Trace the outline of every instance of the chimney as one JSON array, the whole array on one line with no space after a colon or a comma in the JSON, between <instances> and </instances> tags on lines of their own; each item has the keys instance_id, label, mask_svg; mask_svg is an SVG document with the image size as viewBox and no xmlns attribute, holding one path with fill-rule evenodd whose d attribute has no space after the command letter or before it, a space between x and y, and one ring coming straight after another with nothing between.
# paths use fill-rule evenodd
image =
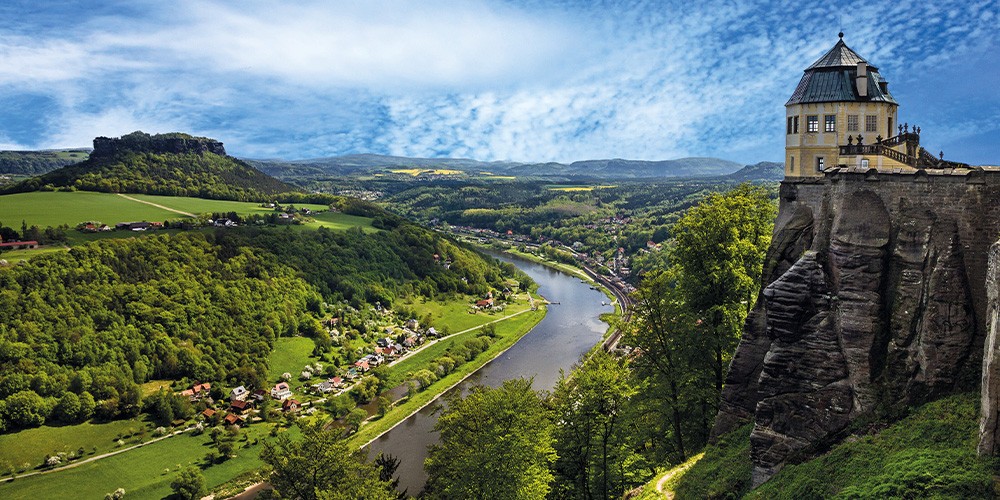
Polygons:
<instances>
[{"instance_id":1,"label":"chimney","mask_svg":"<svg viewBox=\"0 0 1000 500\"><path fill-rule=\"evenodd\" d=\"M867 63L863 61L857 62L857 75L856 80L858 95L864 98L868 97L868 76Z\"/></svg>"}]
</instances>

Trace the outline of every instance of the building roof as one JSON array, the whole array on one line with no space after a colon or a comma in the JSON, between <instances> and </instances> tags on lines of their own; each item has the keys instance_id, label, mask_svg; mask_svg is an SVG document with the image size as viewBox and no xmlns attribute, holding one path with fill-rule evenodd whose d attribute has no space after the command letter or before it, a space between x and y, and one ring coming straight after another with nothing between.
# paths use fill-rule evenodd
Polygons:
<instances>
[{"instance_id":1,"label":"building roof","mask_svg":"<svg viewBox=\"0 0 1000 500\"><path fill-rule=\"evenodd\" d=\"M888 90L888 83L880 74L877 67L872 65L845 44L842 38L824 55L806 69L797 87L786 105L809 103L832 102L885 102L897 104ZM867 85L868 89L866 97L860 97L856 87L857 65L860 61L866 63L868 72Z\"/></svg>"},{"instance_id":2,"label":"building roof","mask_svg":"<svg viewBox=\"0 0 1000 500\"><path fill-rule=\"evenodd\" d=\"M842 37L839 41L823 56L806 69L806 71L819 68L856 67L858 62L863 62L867 63L869 62L847 46Z\"/></svg>"}]
</instances>

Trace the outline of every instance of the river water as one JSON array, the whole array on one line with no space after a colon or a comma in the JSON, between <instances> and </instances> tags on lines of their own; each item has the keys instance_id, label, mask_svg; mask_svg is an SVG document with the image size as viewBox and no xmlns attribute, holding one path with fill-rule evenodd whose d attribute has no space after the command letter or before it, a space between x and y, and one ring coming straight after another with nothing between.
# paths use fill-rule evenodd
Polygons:
<instances>
[{"instance_id":1,"label":"river water","mask_svg":"<svg viewBox=\"0 0 1000 500\"><path fill-rule=\"evenodd\" d=\"M535 389L552 390L560 377L560 370L567 371L600 340L608 326L599 319L600 314L613 312L613 305L601 305L608 300L606 296L575 277L526 260L505 255L494 255L500 259L512 263L533 278L539 285L538 293L555 304L549 305L547 313L543 320L506 352L480 369L451 391L464 391L476 383L496 387L511 378L533 377ZM406 489L410 495L418 495L427 480L422 463L427 456L427 447L437 442L438 434L433 430L440 408L439 400L416 413L370 444L367 455L372 459L380 452L393 455L402 460L397 471L401 490Z\"/></svg>"}]
</instances>

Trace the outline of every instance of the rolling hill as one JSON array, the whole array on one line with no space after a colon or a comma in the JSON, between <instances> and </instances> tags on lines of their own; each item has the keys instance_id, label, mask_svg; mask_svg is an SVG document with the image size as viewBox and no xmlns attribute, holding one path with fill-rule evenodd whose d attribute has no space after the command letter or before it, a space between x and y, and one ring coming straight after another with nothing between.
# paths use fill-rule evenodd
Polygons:
<instances>
[{"instance_id":1,"label":"rolling hill","mask_svg":"<svg viewBox=\"0 0 1000 500\"><path fill-rule=\"evenodd\" d=\"M651 161L612 159L578 161L568 164L552 162L542 163L531 163L500 161L484 162L468 159L440 158L413 158L367 154L343 156L292 161L276 160L246 160L251 164L268 174L284 179L304 178L335 175L340 176L368 174L399 169L450 169L472 174L487 172L497 175L511 175L523 177L559 177L564 178L623 179L718 176L735 172L743 166L731 161L714 158L685 158L673 160Z\"/></svg>"},{"instance_id":2,"label":"rolling hill","mask_svg":"<svg viewBox=\"0 0 1000 500\"><path fill-rule=\"evenodd\" d=\"M152 135L137 131L116 139L101 137L94 139L94 150L88 159L21 182L4 189L8 193L62 188L104 192L153 194L247 201L262 201L273 195L298 190L225 153L222 143L211 139L176 133Z\"/></svg>"}]
</instances>

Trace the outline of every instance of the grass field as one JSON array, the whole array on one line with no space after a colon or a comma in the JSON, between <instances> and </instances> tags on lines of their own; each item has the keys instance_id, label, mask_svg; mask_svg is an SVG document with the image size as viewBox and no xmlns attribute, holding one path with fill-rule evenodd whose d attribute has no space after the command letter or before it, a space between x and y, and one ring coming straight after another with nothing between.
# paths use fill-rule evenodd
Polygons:
<instances>
[{"instance_id":1,"label":"grass field","mask_svg":"<svg viewBox=\"0 0 1000 500\"><path fill-rule=\"evenodd\" d=\"M0 498L12 499L67 498L100 498L122 486L126 491L126 499L160 499L168 496L171 492L169 484L180 469L189 465L202 466L207 488L211 489L239 475L258 469L262 466L259 456L272 425L268 424L255 424L244 429L251 443L259 437L262 443L251 447L248 442L239 441L235 457L220 464L204 467L204 457L211 450L208 432L197 436L186 434L172 437L156 443L74 468L44 475L20 478L12 482L0 484ZM299 433L298 428L292 427L285 431L294 436Z\"/></svg>"},{"instance_id":2,"label":"grass field","mask_svg":"<svg viewBox=\"0 0 1000 500\"><path fill-rule=\"evenodd\" d=\"M473 301L473 297L459 297L453 300L445 301L425 301L419 300L402 302L401 306L415 311L418 318L424 318L426 314L431 314L433 326L440 332L447 326L448 331L453 333L484 324L510 314L529 308L530 306L522 294L518 294L519 300L506 306L504 312L486 312L480 311L470 315L470 306Z\"/></svg>"},{"instance_id":3,"label":"grass field","mask_svg":"<svg viewBox=\"0 0 1000 500\"><path fill-rule=\"evenodd\" d=\"M46 455L53 455L63 452L76 452L81 446L89 457L96 447L97 453L105 453L115 449L117 440L124 435L131 435L146 429L148 424L140 420L132 419L96 424L90 423L68 426L46 426L0 435L0 473L11 470L20 471L33 468L43 463Z\"/></svg>"},{"instance_id":4,"label":"grass field","mask_svg":"<svg viewBox=\"0 0 1000 500\"><path fill-rule=\"evenodd\" d=\"M354 227L360 227L366 232L374 232L378 230L372 226L372 219L364 217L351 215L335 212L328 211L311 216L315 221L302 226L295 226L298 227L311 228L324 227L335 230L345 230Z\"/></svg>"},{"instance_id":5,"label":"grass field","mask_svg":"<svg viewBox=\"0 0 1000 500\"><path fill-rule=\"evenodd\" d=\"M306 364L311 364L316 360L311 355L315 345L312 339L301 337L281 337L276 340L274 349L269 357L269 364L268 381L277 383L282 373L289 372L296 378Z\"/></svg>"},{"instance_id":6,"label":"grass field","mask_svg":"<svg viewBox=\"0 0 1000 500\"><path fill-rule=\"evenodd\" d=\"M166 207L166 209L135 201L115 194L78 191L74 192L42 192L22 193L0 196L0 222L7 226L19 229L22 221L42 228L64 224L72 227L81 222L94 220L113 225L118 222L133 221L160 221L184 216L174 211L198 214L217 212L236 212L242 215L271 212L272 209L265 208L256 203L204 199L188 197L177 197L131 194L126 196ZM327 210L325 205L303 204L295 206L315 210Z\"/></svg>"},{"instance_id":7,"label":"grass field","mask_svg":"<svg viewBox=\"0 0 1000 500\"><path fill-rule=\"evenodd\" d=\"M81 192L42 192L22 193L0 196L0 222L19 231L23 220L29 226L36 225L42 228L50 226L54 227L64 224L74 227L78 223L94 219L110 225L125 221L162 221L166 219L179 217L176 213L130 200L109 193Z\"/></svg>"},{"instance_id":8,"label":"grass field","mask_svg":"<svg viewBox=\"0 0 1000 500\"><path fill-rule=\"evenodd\" d=\"M575 192L588 192L597 189L608 189L618 187L614 185L552 185L547 188L552 191Z\"/></svg>"},{"instance_id":9,"label":"grass field","mask_svg":"<svg viewBox=\"0 0 1000 500\"><path fill-rule=\"evenodd\" d=\"M263 207L258 203L221 200L213 200L189 197L178 197L136 194L129 194L128 196L178 210L197 214L217 212L235 212L241 215L262 214L270 213L274 209ZM297 208L307 208L314 211L327 210L327 205L311 204L293 204Z\"/></svg>"},{"instance_id":10,"label":"grass field","mask_svg":"<svg viewBox=\"0 0 1000 500\"><path fill-rule=\"evenodd\" d=\"M435 175L458 175L464 173L463 171L448 169L417 169L393 169L389 171L398 174L404 174L416 177L422 174Z\"/></svg>"}]
</instances>

